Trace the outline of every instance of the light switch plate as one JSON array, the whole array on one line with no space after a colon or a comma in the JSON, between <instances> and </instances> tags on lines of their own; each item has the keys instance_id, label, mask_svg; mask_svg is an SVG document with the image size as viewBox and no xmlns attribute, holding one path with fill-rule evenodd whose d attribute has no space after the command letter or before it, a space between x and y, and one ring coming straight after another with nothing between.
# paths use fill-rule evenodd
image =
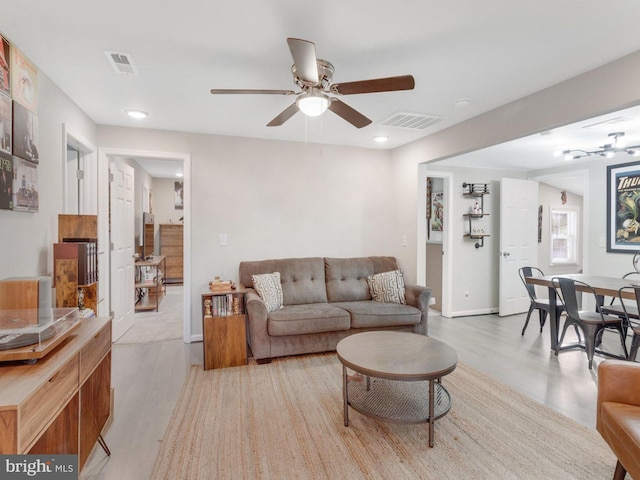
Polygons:
<instances>
[{"instance_id":1,"label":"light switch plate","mask_svg":"<svg viewBox=\"0 0 640 480\"><path fill-rule=\"evenodd\" d=\"M227 246L228 244L228 235L226 234L219 234L219 242L220 246Z\"/></svg>"}]
</instances>

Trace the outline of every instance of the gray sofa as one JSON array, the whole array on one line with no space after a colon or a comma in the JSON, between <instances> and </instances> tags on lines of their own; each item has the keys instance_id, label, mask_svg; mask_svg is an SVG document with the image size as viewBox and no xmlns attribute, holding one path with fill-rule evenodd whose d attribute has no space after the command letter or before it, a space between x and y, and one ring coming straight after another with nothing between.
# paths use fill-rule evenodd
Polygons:
<instances>
[{"instance_id":1,"label":"gray sofa","mask_svg":"<svg viewBox=\"0 0 640 480\"><path fill-rule=\"evenodd\" d=\"M366 276L398 269L396 259L392 257L329 258L313 257L240 262L239 270L240 283L248 289L245 299L248 324L248 340L254 358L260 363L264 363L275 357L335 350L337 343L343 338L351 334L370 330L401 330L427 335L428 308L431 295L431 289L415 285L405 285L406 304L372 301ZM253 288L252 275L280 272L284 308L269 312L258 294Z\"/></svg>"}]
</instances>

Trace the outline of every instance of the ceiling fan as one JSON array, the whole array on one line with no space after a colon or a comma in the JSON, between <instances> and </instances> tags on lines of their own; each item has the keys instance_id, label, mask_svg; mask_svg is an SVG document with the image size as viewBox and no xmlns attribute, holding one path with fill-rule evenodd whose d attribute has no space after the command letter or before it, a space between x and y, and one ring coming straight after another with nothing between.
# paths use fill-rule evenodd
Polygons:
<instances>
[{"instance_id":1,"label":"ceiling fan","mask_svg":"<svg viewBox=\"0 0 640 480\"><path fill-rule=\"evenodd\" d=\"M280 126L300 110L308 116L318 116L328 109L356 127L361 128L371 123L371 120L337 98L329 95L345 95L405 90L414 89L415 83L413 76L408 75L341 83L331 83L335 67L330 62L316 58L315 44L309 41L295 38L288 38L287 41L294 63L291 69L294 79L294 83L302 90L298 92L290 90L234 89L212 89L211 94L256 94L293 95L297 96L297 100L269 122L266 126Z\"/></svg>"}]
</instances>

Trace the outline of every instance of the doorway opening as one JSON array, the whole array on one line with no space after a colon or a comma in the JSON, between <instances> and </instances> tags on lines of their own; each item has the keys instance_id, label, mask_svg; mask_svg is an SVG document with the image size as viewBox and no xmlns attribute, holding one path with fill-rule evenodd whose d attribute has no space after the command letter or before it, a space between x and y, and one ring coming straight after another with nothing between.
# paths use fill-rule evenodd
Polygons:
<instances>
[{"instance_id":1,"label":"doorway opening","mask_svg":"<svg viewBox=\"0 0 640 480\"><path fill-rule=\"evenodd\" d=\"M190 155L185 153L175 153L121 149L100 149L98 153L100 176L100 185L105 192L109 192L109 165L113 158L123 159L130 165L139 160L155 160L160 163L165 162L180 163L183 175L181 179L183 191L183 202L181 214L184 231L182 264L183 268L183 289L184 293L182 300L182 337L184 342L189 343L194 340L191 336L191 306L192 300L190 296L190 241L191 201L190 194ZM132 225L133 236L139 243L142 229L142 213L143 206L148 209L155 208L158 200L148 182L145 189L141 183L136 183L135 203L139 206L134 207L136 216L140 217L140 228L136 228ZM99 231L110 239L111 231L111 222L116 221L110 217L111 213L108 207L102 206L99 218ZM114 332L114 341L125 332ZM110 252L109 265L113 263L113 252ZM110 297L108 305L114 305ZM134 299L134 292L131 292L131 298ZM147 199L142 201L145 194ZM135 259L131 258L132 264ZM110 285L111 281L105 284ZM108 294L113 295L114 291Z\"/></svg>"}]
</instances>

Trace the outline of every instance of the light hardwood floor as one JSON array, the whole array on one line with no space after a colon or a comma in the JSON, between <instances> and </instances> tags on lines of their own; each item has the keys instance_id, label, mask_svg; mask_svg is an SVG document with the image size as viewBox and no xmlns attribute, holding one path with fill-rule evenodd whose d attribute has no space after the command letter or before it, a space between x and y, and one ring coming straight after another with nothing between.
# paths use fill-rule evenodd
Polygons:
<instances>
[{"instance_id":1,"label":"light hardwood floor","mask_svg":"<svg viewBox=\"0 0 640 480\"><path fill-rule=\"evenodd\" d=\"M525 315L502 317L494 315L475 316L450 319L431 311L429 319L429 335L447 343L456 349L460 361L488 373L517 390L590 428L594 428L597 374L597 365L605 358L596 356L594 371L588 371L585 352L578 350L562 352L557 357L551 352L548 324L540 334L537 315L532 319L524 336L520 335ZM113 385L115 389L115 420L104 436L113 454L108 459L99 446L95 448L80 479L140 480L149 478L157 457L161 441L180 393L183 381L190 365L202 363L202 343L185 344L180 340L131 345L113 345ZM618 347L615 336L607 333L606 346L614 350Z\"/></svg>"}]
</instances>

